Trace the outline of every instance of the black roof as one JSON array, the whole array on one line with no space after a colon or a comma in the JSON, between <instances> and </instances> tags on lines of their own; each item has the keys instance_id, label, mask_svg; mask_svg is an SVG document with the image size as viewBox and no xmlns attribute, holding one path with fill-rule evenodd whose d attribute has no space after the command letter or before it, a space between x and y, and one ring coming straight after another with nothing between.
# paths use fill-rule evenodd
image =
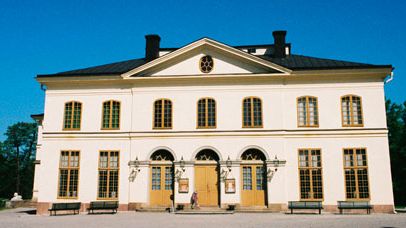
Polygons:
<instances>
[{"instance_id":1,"label":"black roof","mask_svg":"<svg viewBox=\"0 0 406 228\"><path fill-rule=\"evenodd\" d=\"M265 55L255 55L265 60L292 70L319 70L342 69L354 69L377 68L392 68L392 65L378 65L336 60L291 54L283 58L277 58L267 54ZM123 61L107 64L91 67L68 71L51 74L41 74L36 77L65 76L86 76L109 75L116 75L124 73L136 68L146 63L145 58L138 58L140 59L135 59ZM160 48L160 50L176 50L176 48ZM252 47L258 47L267 46L269 45L252 45ZM247 46L238 46L238 48L245 47L251 47L251 45Z\"/></svg>"},{"instance_id":2,"label":"black roof","mask_svg":"<svg viewBox=\"0 0 406 228\"><path fill-rule=\"evenodd\" d=\"M312 57L292 54L287 56L284 58L277 58L267 55L258 56L261 58L267 60L276 64L292 70L314 70L335 69L354 69L377 68L392 68L392 65L378 65L361 63L345 61L340 60L336 60L321 58Z\"/></svg>"}]
</instances>

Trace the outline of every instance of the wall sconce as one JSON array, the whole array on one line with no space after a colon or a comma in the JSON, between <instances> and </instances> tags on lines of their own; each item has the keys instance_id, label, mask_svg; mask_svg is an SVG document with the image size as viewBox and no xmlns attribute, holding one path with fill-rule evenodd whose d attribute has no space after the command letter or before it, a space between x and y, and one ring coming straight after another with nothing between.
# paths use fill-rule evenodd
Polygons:
<instances>
[{"instance_id":1,"label":"wall sconce","mask_svg":"<svg viewBox=\"0 0 406 228\"><path fill-rule=\"evenodd\" d=\"M228 157L228 158L226 162L226 168L227 166L229 173L231 171L232 163L232 162L229 156Z\"/></svg>"},{"instance_id":2,"label":"wall sconce","mask_svg":"<svg viewBox=\"0 0 406 228\"><path fill-rule=\"evenodd\" d=\"M275 158L269 162L270 166L274 168L268 168L267 173L267 180L270 181L271 181L274 175L278 170L278 167L283 166L285 165L286 161L287 160L279 160L276 154L275 157Z\"/></svg>"},{"instance_id":3,"label":"wall sconce","mask_svg":"<svg viewBox=\"0 0 406 228\"><path fill-rule=\"evenodd\" d=\"M227 170L222 169L221 174L220 174L222 179L225 180L227 179L229 173L231 172L232 162L229 156L228 157L227 161L226 159L226 164Z\"/></svg>"},{"instance_id":4,"label":"wall sconce","mask_svg":"<svg viewBox=\"0 0 406 228\"><path fill-rule=\"evenodd\" d=\"M133 161L131 161L127 164L129 165L131 170L130 169L129 180L131 182L133 182L140 171L140 160L139 162L138 157L135 157L137 158Z\"/></svg>"},{"instance_id":5,"label":"wall sconce","mask_svg":"<svg viewBox=\"0 0 406 228\"><path fill-rule=\"evenodd\" d=\"M180 161L179 162L180 169L177 169L175 173L175 177L178 182L179 178L180 180L182 176L185 171L185 162L183 158L183 156L182 156Z\"/></svg>"}]
</instances>

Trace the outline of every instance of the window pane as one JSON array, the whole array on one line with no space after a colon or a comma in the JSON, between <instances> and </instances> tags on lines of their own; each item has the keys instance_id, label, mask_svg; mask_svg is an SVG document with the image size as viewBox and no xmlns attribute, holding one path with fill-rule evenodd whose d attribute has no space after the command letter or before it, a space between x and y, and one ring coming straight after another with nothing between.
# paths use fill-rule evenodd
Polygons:
<instances>
[{"instance_id":1,"label":"window pane","mask_svg":"<svg viewBox=\"0 0 406 228\"><path fill-rule=\"evenodd\" d=\"M120 122L120 102L114 101L113 100L112 117L112 126L110 127L115 128L119 128Z\"/></svg>"},{"instance_id":2,"label":"window pane","mask_svg":"<svg viewBox=\"0 0 406 228\"><path fill-rule=\"evenodd\" d=\"M110 152L110 168L115 169L119 168L118 167L118 164L119 160L118 162L119 157L118 156L118 152Z\"/></svg>"},{"instance_id":3,"label":"window pane","mask_svg":"<svg viewBox=\"0 0 406 228\"><path fill-rule=\"evenodd\" d=\"M165 190L173 190L173 168L171 167L165 167Z\"/></svg>"},{"instance_id":4,"label":"window pane","mask_svg":"<svg viewBox=\"0 0 406 228\"><path fill-rule=\"evenodd\" d=\"M358 169L357 172L358 182L359 194L359 198L369 198L369 190L368 177L368 173L367 169Z\"/></svg>"},{"instance_id":5,"label":"window pane","mask_svg":"<svg viewBox=\"0 0 406 228\"><path fill-rule=\"evenodd\" d=\"M171 128L172 126L172 105L171 101L167 100L165 100L164 103L165 104L164 109L164 127L167 128Z\"/></svg>"},{"instance_id":6,"label":"window pane","mask_svg":"<svg viewBox=\"0 0 406 228\"><path fill-rule=\"evenodd\" d=\"M109 173L109 198L117 198L118 196L118 170L110 170Z\"/></svg>"},{"instance_id":7,"label":"window pane","mask_svg":"<svg viewBox=\"0 0 406 228\"><path fill-rule=\"evenodd\" d=\"M250 167L243 167L243 190L252 190L252 168Z\"/></svg>"},{"instance_id":8,"label":"window pane","mask_svg":"<svg viewBox=\"0 0 406 228\"><path fill-rule=\"evenodd\" d=\"M249 98L245 98L243 102L243 126L250 126L252 125L251 120L252 113L251 112L251 99Z\"/></svg>"},{"instance_id":9,"label":"window pane","mask_svg":"<svg viewBox=\"0 0 406 228\"><path fill-rule=\"evenodd\" d=\"M309 169L300 169L300 186L301 198L304 199L308 199L312 197L310 193L310 173Z\"/></svg>"},{"instance_id":10,"label":"window pane","mask_svg":"<svg viewBox=\"0 0 406 228\"><path fill-rule=\"evenodd\" d=\"M107 183L108 171L106 170L99 170L99 180L98 187L99 185L98 192L98 197L101 198L107 198Z\"/></svg>"},{"instance_id":11,"label":"window pane","mask_svg":"<svg viewBox=\"0 0 406 228\"><path fill-rule=\"evenodd\" d=\"M154 108L154 127L159 128L163 127L162 126L162 100L157 100L159 101L155 101Z\"/></svg>"},{"instance_id":12,"label":"window pane","mask_svg":"<svg viewBox=\"0 0 406 228\"><path fill-rule=\"evenodd\" d=\"M313 169L312 172L312 176L313 194L313 198L316 199L322 199L323 197L322 174L322 173L321 169Z\"/></svg>"},{"instance_id":13,"label":"window pane","mask_svg":"<svg viewBox=\"0 0 406 228\"><path fill-rule=\"evenodd\" d=\"M200 127L204 127L206 124L206 99L200 99L198 103L198 126Z\"/></svg>"},{"instance_id":14,"label":"window pane","mask_svg":"<svg viewBox=\"0 0 406 228\"><path fill-rule=\"evenodd\" d=\"M352 199L357 198L356 186L355 177L355 173L353 169L347 169L346 171L345 169L345 174L346 190L346 194L348 199Z\"/></svg>"},{"instance_id":15,"label":"window pane","mask_svg":"<svg viewBox=\"0 0 406 228\"><path fill-rule=\"evenodd\" d=\"M264 167L260 166L257 166L256 169L256 189L259 190L264 190L265 188L266 180L265 182L264 173L265 175L264 169L265 171Z\"/></svg>"},{"instance_id":16,"label":"window pane","mask_svg":"<svg viewBox=\"0 0 406 228\"><path fill-rule=\"evenodd\" d=\"M109 128L110 126L110 105L111 105L110 101L108 102L104 102L103 105L103 128Z\"/></svg>"},{"instance_id":17,"label":"window pane","mask_svg":"<svg viewBox=\"0 0 406 228\"><path fill-rule=\"evenodd\" d=\"M72 126L71 124L72 120L72 116L73 102L69 102L71 103L66 103L65 106L64 121L65 119L64 124L64 128L71 128Z\"/></svg>"},{"instance_id":18,"label":"window pane","mask_svg":"<svg viewBox=\"0 0 406 228\"><path fill-rule=\"evenodd\" d=\"M262 126L262 109L261 100L257 98L253 98L253 105L254 105L253 109L254 113L254 126Z\"/></svg>"},{"instance_id":19,"label":"window pane","mask_svg":"<svg viewBox=\"0 0 406 228\"><path fill-rule=\"evenodd\" d=\"M107 168L108 166L108 152L106 151L102 151L104 152L100 152L100 156L99 167L102 168Z\"/></svg>"},{"instance_id":20,"label":"window pane","mask_svg":"<svg viewBox=\"0 0 406 228\"><path fill-rule=\"evenodd\" d=\"M152 186L151 184L152 190L160 190L161 188L161 168L159 167L152 167Z\"/></svg>"},{"instance_id":21,"label":"window pane","mask_svg":"<svg viewBox=\"0 0 406 228\"><path fill-rule=\"evenodd\" d=\"M307 116L306 103L306 99L304 98L299 98L298 101L298 116L299 126L304 126L308 123L306 122Z\"/></svg>"},{"instance_id":22,"label":"window pane","mask_svg":"<svg viewBox=\"0 0 406 228\"><path fill-rule=\"evenodd\" d=\"M78 175L79 171L76 169L72 169L74 170L70 170L69 187L69 192L68 196L71 197L77 197L78 181Z\"/></svg>"},{"instance_id":23,"label":"window pane","mask_svg":"<svg viewBox=\"0 0 406 228\"><path fill-rule=\"evenodd\" d=\"M69 165L69 151L62 151L61 154L60 166L61 168L64 167L68 167Z\"/></svg>"},{"instance_id":24,"label":"window pane","mask_svg":"<svg viewBox=\"0 0 406 228\"><path fill-rule=\"evenodd\" d=\"M216 126L216 104L214 100L212 99L208 99L207 112L208 110L208 121L207 125L210 127L212 127Z\"/></svg>"},{"instance_id":25,"label":"window pane","mask_svg":"<svg viewBox=\"0 0 406 228\"><path fill-rule=\"evenodd\" d=\"M81 128L80 127L81 115L81 107L82 107L81 103L75 102L74 103L73 119L72 128L77 129Z\"/></svg>"},{"instance_id":26,"label":"window pane","mask_svg":"<svg viewBox=\"0 0 406 228\"><path fill-rule=\"evenodd\" d=\"M68 185L67 187L68 181L68 170L66 169L62 169L60 170L59 179L59 191L58 196L61 197L66 197L67 195L67 191Z\"/></svg>"}]
</instances>

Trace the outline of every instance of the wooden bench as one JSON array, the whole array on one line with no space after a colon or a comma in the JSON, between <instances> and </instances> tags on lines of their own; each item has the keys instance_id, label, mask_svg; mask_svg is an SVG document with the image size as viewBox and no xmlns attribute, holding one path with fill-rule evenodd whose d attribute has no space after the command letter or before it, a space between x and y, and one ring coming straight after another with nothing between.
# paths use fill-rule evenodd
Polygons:
<instances>
[{"instance_id":1,"label":"wooden bench","mask_svg":"<svg viewBox=\"0 0 406 228\"><path fill-rule=\"evenodd\" d=\"M96 210L112 210L113 213L117 213L117 210L119 205L118 201L94 201L89 203L91 204L90 205L88 209L89 213L93 213L95 209Z\"/></svg>"},{"instance_id":2,"label":"wooden bench","mask_svg":"<svg viewBox=\"0 0 406 228\"><path fill-rule=\"evenodd\" d=\"M74 214L76 214L76 210L78 214L81 206L81 203L79 202L73 202L71 203L53 203L51 208L47 210L50 212L50 216L52 216L52 212L54 212L54 215L56 215L56 211L62 211L73 210Z\"/></svg>"},{"instance_id":3,"label":"wooden bench","mask_svg":"<svg viewBox=\"0 0 406 228\"><path fill-rule=\"evenodd\" d=\"M343 213L343 209L365 209L367 210L367 214L370 214L370 210L372 209L372 206L369 201L337 201L338 203L338 207L340 211L340 215L341 214Z\"/></svg>"},{"instance_id":4,"label":"wooden bench","mask_svg":"<svg viewBox=\"0 0 406 228\"><path fill-rule=\"evenodd\" d=\"M293 214L293 210L296 209L317 209L319 210L319 214L321 214L321 209L323 209L322 202L320 201L289 201L288 203L288 207L291 211L291 214Z\"/></svg>"}]
</instances>

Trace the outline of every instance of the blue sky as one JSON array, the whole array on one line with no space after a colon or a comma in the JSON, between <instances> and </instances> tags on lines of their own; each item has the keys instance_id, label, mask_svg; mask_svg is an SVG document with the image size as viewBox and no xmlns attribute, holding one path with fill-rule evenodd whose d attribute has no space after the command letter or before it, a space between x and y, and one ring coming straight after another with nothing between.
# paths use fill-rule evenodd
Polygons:
<instances>
[{"instance_id":1,"label":"blue sky","mask_svg":"<svg viewBox=\"0 0 406 228\"><path fill-rule=\"evenodd\" d=\"M336 0L306 1L269 0L259 1L213 1L209 0L197 1L107 1L80 0L60 1L28 1L2 0L0 7L0 106L0 139L8 126L19 121L31 121L30 114L43 113L44 93L34 78L38 74L52 73L140 57L144 56L145 42L144 35L153 33L161 35L161 47L178 47L205 36L209 37L230 45L239 45L269 43L273 43L272 30L288 30L287 41L292 43L292 53L320 57L379 64L393 64L395 68L395 80L386 86L386 96L397 102L406 101L406 62L405 58L406 48L406 1L340 1Z\"/></svg>"}]
</instances>

